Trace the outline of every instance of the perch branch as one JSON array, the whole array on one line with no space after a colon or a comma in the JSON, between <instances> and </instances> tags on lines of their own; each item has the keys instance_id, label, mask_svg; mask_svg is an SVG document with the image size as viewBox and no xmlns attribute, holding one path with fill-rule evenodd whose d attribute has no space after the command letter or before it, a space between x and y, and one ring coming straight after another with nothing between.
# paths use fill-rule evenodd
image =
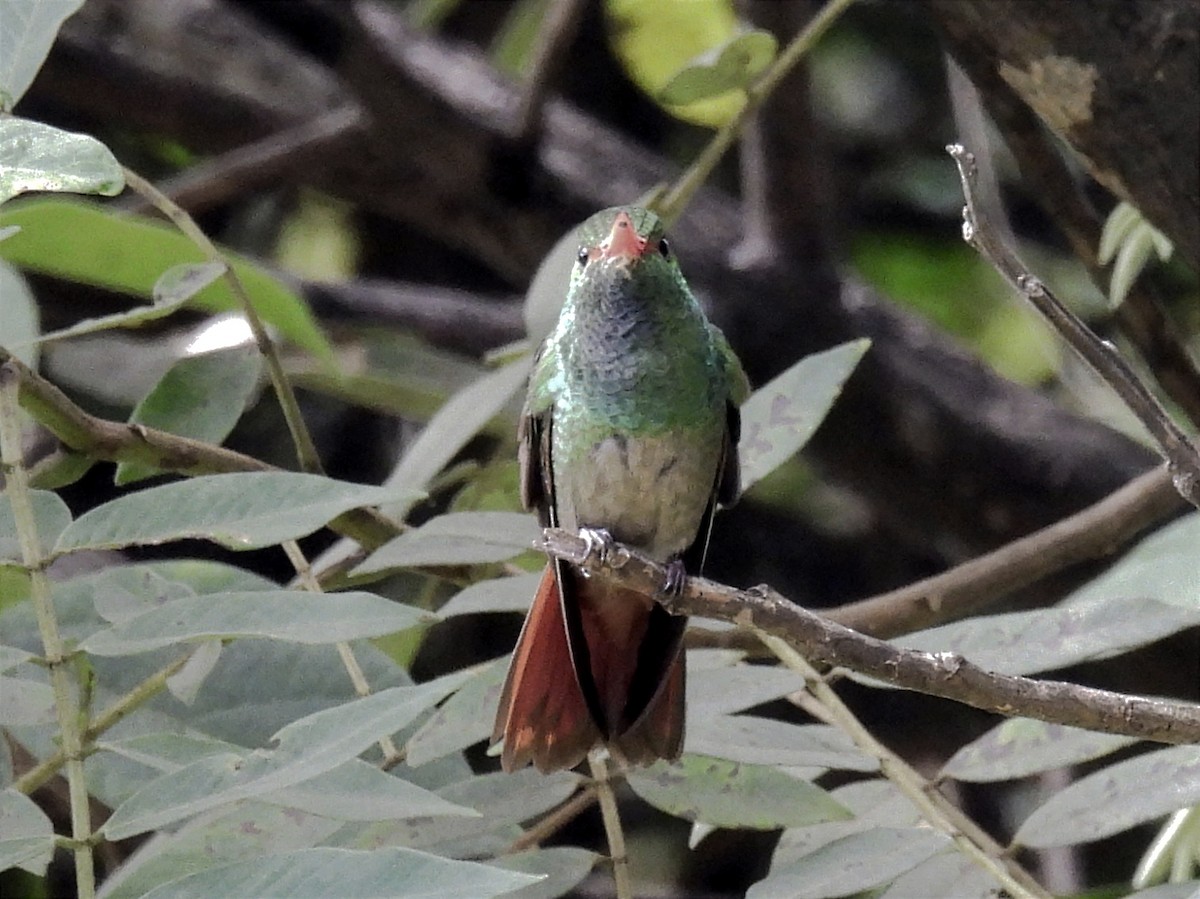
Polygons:
<instances>
[{"instance_id":1,"label":"perch branch","mask_svg":"<svg viewBox=\"0 0 1200 899\"><path fill-rule=\"evenodd\" d=\"M1062 337L1099 375L1117 394L1155 439L1168 463L1176 489L1192 504L1200 508L1200 450L1193 444L1111 344L1099 338L1029 271L997 234L995 227L976 204L974 157L959 144L953 144L946 148L957 165L965 200L963 238L1020 293L1024 296Z\"/></svg>"},{"instance_id":2,"label":"perch branch","mask_svg":"<svg viewBox=\"0 0 1200 899\"><path fill-rule=\"evenodd\" d=\"M673 613L709 617L737 625L749 626L782 639L812 663L848 669L901 688L949 699L1004 716L1018 716L1165 743L1200 742L1200 705L1117 693L1063 682L1037 680L985 671L954 652L930 653L903 649L854 631L798 606L766 586L743 591L701 578L690 578L677 598L657 594L667 575L663 566L628 548L616 544L603 560L588 551L588 544L572 532L546 528L539 549L655 599Z\"/></svg>"}]
</instances>

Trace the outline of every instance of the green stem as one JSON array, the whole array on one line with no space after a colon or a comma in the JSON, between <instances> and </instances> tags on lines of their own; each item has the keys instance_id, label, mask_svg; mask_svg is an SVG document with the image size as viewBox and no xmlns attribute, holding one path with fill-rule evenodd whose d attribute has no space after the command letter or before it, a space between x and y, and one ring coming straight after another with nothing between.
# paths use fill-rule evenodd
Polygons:
<instances>
[{"instance_id":1,"label":"green stem","mask_svg":"<svg viewBox=\"0 0 1200 899\"><path fill-rule=\"evenodd\" d=\"M615 797L610 780L608 763L598 749L588 754L588 759L607 837L615 884L615 894L618 899L633 899L633 895L623 830Z\"/></svg>"},{"instance_id":2,"label":"green stem","mask_svg":"<svg viewBox=\"0 0 1200 899\"><path fill-rule=\"evenodd\" d=\"M147 180L128 168L122 167L127 185L147 200L199 247L210 261L224 265L224 276L239 303L259 349L266 362L273 387L295 446L300 467L305 472L319 473L323 471L318 452L301 414L295 394L285 373L278 353L254 307L244 286L231 264L186 212Z\"/></svg>"},{"instance_id":3,"label":"green stem","mask_svg":"<svg viewBox=\"0 0 1200 899\"><path fill-rule=\"evenodd\" d=\"M660 198L650 203L668 227L675 222L696 192L707 179L727 150L740 135L749 120L782 80L854 0L830 0L790 43L756 82L746 90L745 102L739 112L715 134L713 138L684 174Z\"/></svg>"},{"instance_id":4,"label":"green stem","mask_svg":"<svg viewBox=\"0 0 1200 899\"><path fill-rule=\"evenodd\" d=\"M794 649L781 639L761 631L756 631L761 640L785 665L803 676L809 693L819 708L820 717L843 731L862 750L878 760L883 774L911 801L928 824L951 838L961 852L992 875L1014 899L1051 899L1050 895L1017 863L1005 857L1003 848L914 769L876 740L817 671Z\"/></svg>"},{"instance_id":5,"label":"green stem","mask_svg":"<svg viewBox=\"0 0 1200 899\"><path fill-rule=\"evenodd\" d=\"M66 762L72 831L78 897L92 899L95 895L95 880L91 836L89 797L85 778L78 699L72 681L69 660L58 626L40 544L31 496L21 450L21 418L18 398L19 382L15 372L6 365L0 372L0 466L5 476L5 491L9 496L24 565L30 573L30 590L55 700L55 707L62 747Z\"/></svg>"}]
</instances>

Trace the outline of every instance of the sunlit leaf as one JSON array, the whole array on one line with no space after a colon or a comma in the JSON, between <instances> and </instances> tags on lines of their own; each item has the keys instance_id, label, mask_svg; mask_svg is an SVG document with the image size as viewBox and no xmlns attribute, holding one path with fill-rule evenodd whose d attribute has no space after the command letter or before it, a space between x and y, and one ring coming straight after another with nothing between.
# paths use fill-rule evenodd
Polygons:
<instances>
[{"instance_id":1,"label":"sunlit leaf","mask_svg":"<svg viewBox=\"0 0 1200 899\"><path fill-rule=\"evenodd\" d=\"M1035 848L1073 845L1100 839L1200 802L1200 746L1177 746L1153 751L1107 767L1088 775L1055 794L1026 819L1014 837L1014 843Z\"/></svg>"},{"instance_id":2,"label":"sunlit leaf","mask_svg":"<svg viewBox=\"0 0 1200 899\"><path fill-rule=\"evenodd\" d=\"M125 189L122 168L105 145L90 136L69 132L38 122L12 116L0 116L0 205L22 193L31 191L66 192L113 196Z\"/></svg>"},{"instance_id":3,"label":"sunlit leaf","mask_svg":"<svg viewBox=\"0 0 1200 899\"><path fill-rule=\"evenodd\" d=\"M16 203L0 210L0 227L19 224L21 232L0 244L0 256L20 267L68 280L149 298L164 272L179 264L202 262L202 253L187 237L167 225L145 219L119 216L84 200L50 197ZM332 349L304 301L261 266L229 252L226 256L244 285L256 311L266 323L278 329L283 336L328 363L332 358ZM204 289L189 302L195 307L215 311L240 310L240 305L223 278Z\"/></svg>"},{"instance_id":4,"label":"sunlit leaf","mask_svg":"<svg viewBox=\"0 0 1200 899\"><path fill-rule=\"evenodd\" d=\"M742 438L739 446L742 486L747 489L801 449L818 427L871 343L866 340L856 340L804 358L754 393L742 406Z\"/></svg>"},{"instance_id":5,"label":"sunlit leaf","mask_svg":"<svg viewBox=\"0 0 1200 899\"><path fill-rule=\"evenodd\" d=\"M659 809L690 821L703 821L717 826L772 829L816 822L850 818L850 813L830 797L825 791L806 781L792 777L772 767L742 764L687 754L677 763L659 762L644 770L630 771L627 782L637 794Z\"/></svg>"},{"instance_id":6,"label":"sunlit leaf","mask_svg":"<svg viewBox=\"0 0 1200 899\"><path fill-rule=\"evenodd\" d=\"M0 317L0 347L6 349L28 366L37 369L39 352L35 342L40 333L40 317L36 301L25 278L13 267L0 260L0 297L4 297L4 313Z\"/></svg>"},{"instance_id":7,"label":"sunlit leaf","mask_svg":"<svg viewBox=\"0 0 1200 899\"><path fill-rule=\"evenodd\" d=\"M749 88L774 60L779 45L773 35L764 31L750 31L739 34L720 46L706 52L676 73L659 93L658 100L669 106L686 106L700 101L714 98L730 91Z\"/></svg>"},{"instance_id":8,"label":"sunlit leaf","mask_svg":"<svg viewBox=\"0 0 1200 899\"><path fill-rule=\"evenodd\" d=\"M221 444L232 430L257 387L262 368L262 358L256 346L244 345L183 358L172 366L150 393L135 407L130 417L130 422L214 444ZM124 485L157 473L158 469L138 464L122 462L118 464L114 483Z\"/></svg>"},{"instance_id":9,"label":"sunlit leaf","mask_svg":"<svg viewBox=\"0 0 1200 899\"><path fill-rule=\"evenodd\" d=\"M64 20L74 13L82 4L83 0L5 0L0 6L0 112L8 112L25 93L44 61Z\"/></svg>"},{"instance_id":10,"label":"sunlit leaf","mask_svg":"<svg viewBox=\"0 0 1200 899\"><path fill-rule=\"evenodd\" d=\"M1139 542L1106 571L1076 591L1066 602L1070 607L1080 607L1110 599L1131 601L1151 599L1193 610L1200 608L1200 565L1196 564L1196 549L1200 544L1200 512L1193 512L1161 528Z\"/></svg>"},{"instance_id":11,"label":"sunlit leaf","mask_svg":"<svg viewBox=\"0 0 1200 899\"><path fill-rule=\"evenodd\" d=\"M194 899L199 896L286 896L290 899L326 899L331 896L355 896L376 899L461 899L465 896L487 899L535 882L538 878L472 862L450 860L413 850L395 848L361 851L333 848L312 848L257 857L253 859L209 869L163 885L145 894L144 899Z\"/></svg>"},{"instance_id":12,"label":"sunlit leaf","mask_svg":"<svg viewBox=\"0 0 1200 899\"><path fill-rule=\"evenodd\" d=\"M396 497L395 491L294 472L248 472L197 477L128 494L89 511L65 529L55 547L58 552L162 543L189 538L209 539L236 550L252 549L304 536L349 509L377 504Z\"/></svg>"}]
</instances>

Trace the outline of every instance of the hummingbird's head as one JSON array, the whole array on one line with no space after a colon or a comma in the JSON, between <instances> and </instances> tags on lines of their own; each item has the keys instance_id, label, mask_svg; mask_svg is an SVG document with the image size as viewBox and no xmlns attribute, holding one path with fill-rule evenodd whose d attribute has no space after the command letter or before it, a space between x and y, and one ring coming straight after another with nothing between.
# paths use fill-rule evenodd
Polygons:
<instances>
[{"instance_id":1,"label":"hummingbird's head","mask_svg":"<svg viewBox=\"0 0 1200 899\"><path fill-rule=\"evenodd\" d=\"M636 282L675 278L676 264L665 237L662 223L654 213L638 207L614 207L595 214L584 223L580 230L580 247L572 280L610 280L615 277L626 278Z\"/></svg>"}]
</instances>

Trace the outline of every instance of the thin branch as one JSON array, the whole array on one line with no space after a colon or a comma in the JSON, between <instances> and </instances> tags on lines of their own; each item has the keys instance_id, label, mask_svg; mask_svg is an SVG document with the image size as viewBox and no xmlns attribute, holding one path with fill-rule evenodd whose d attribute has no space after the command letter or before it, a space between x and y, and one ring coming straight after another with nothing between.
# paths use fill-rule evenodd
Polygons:
<instances>
[{"instance_id":1,"label":"thin branch","mask_svg":"<svg viewBox=\"0 0 1200 899\"><path fill-rule=\"evenodd\" d=\"M1173 485L1165 465L1140 476L1102 500L1054 524L934 576L888 592L837 607L822 613L830 620L863 633L885 638L969 616L1020 589L1077 563L1113 554L1145 529L1187 508Z\"/></svg>"},{"instance_id":2,"label":"thin branch","mask_svg":"<svg viewBox=\"0 0 1200 899\"><path fill-rule=\"evenodd\" d=\"M541 22L520 101L519 109L514 121L513 139L518 145L533 146L541 129L543 109L551 86L565 60L567 50L577 31L585 5L583 0L554 0Z\"/></svg>"},{"instance_id":3,"label":"thin branch","mask_svg":"<svg viewBox=\"0 0 1200 899\"><path fill-rule=\"evenodd\" d=\"M114 422L93 416L78 407L60 390L0 347L0 365L14 374L19 387L19 400L22 407L69 448L100 460L141 464L180 474L197 475L247 471L279 470L257 459L214 445L140 425ZM355 509L341 515L329 522L330 529L357 541L365 548L374 549L401 533L400 525L373 509Z\"/></svg>"},{"instance_id":4,"label":"thin branch","mask_svg":"<svg viewBox=\"0 0 1200 899\"><path fill-rule=\"evenodd\" d=\"M315 444L304 422L298 402L285 373L277 350L260 318L242 282L229 262L187 213L151 183L127 167L121 167L129 187L146 198L200 248L209 260L225 266L224 277L238 302L254 337L257 346L266 363L272 384L293 441L301 469L313 473L321 473L323 469Z\"/></svg>"},{"instance_id":5,"label":"thin branch","mask_svg":"<svg viewBox=\"0 0 1200 899\"><path fill-rule=\"evenodd\" d=\"M956 653L909 651L851 630L807 610L764 585L744 591L701 578L689 578L680 596L658 595L667 572L660 564L629 548L617 544L601 559L574 533L554 528L545 529L539 549L657 600L673 613L702 616L759 629L782 639L812 663L845 668L903 688L948 699L1005 716L1018 716L1165 743L1200 742L1200 704L1129 695L1067 683L1000 674L983 670Z\"/></svg>"},{"instance_id":6,"label":"thin branch","mask_svg":"<svg viewBox=\"0 0 1200 899\"><path fill-rule=\"evenodd\" d=\"M572 821L598 801L598 790L594 785L580 791L544 817L509 846L501 855L515 854L537 846Z\"/></svg>"},{"instance_id":7,"label":"thin branch","mask_svg":"<svg viewBox=\"0 0 1200 899\"><path fill-rule=\"evenodd\" d=\"M83 763L84 755L81 731L84 714L72 675L67 650L62 638L45 568L46 559L39 536L21 446L21 422L18 380L12 368L4 367L0 369L0 469L4 477L4 492L9 500L24 566L30 576L30 593L52 688L59 736L66 763L77 892L81 899L91 899L96 895L89 796Z\"/></svg>"},{"instance_id":8,"label":"thin branch","mask_svg":"<svg viewBox=\"0 0 1200 899\"><path fill-rule=\"evenodd\" d=\"M779 637L759 632L759 637L784 664L804 677L808 692L824 712L821 718L841 730L863 751L879 761L882 773L908 798L928 824L951 838L961 853L995 877L1012 897L1050 899L1050 895L1014 860L1005 855L1004 848L951 802L905 761L878 741L803 656Z\"/></svg>"},{"instance_id":9,"label":"thin branch","mask_svg":"<svg viewBox=\"0 0 1200 899\"><path fill-rule=\"evenodd\" d=\"M633 899L633 895L623 829L615 796L610 779L609 765L605 750L594 750L587 756L601 810L603 823L609 847L609 853L613 868L616 899Z\"/></svg>"},{"instance_id":10,"label":"thin branch","mask_svg":"<svg viewBox=\"0 0 1200 899\"><path fill-rule=\"evenodd\" d=\"M974 190L975 183L974 157L958 143L946 147L958 168L965 200L963 232L964 240L974 248L1019 292L1025 297L1063 338L1109 385L1154 437L1168 463L1176 489L1192 504L1200 508L1200 452L1111 344L1100 339L1021 263L1014 252L996 234L995 227L976 205Z\"/></svg>"}]
</instances>

